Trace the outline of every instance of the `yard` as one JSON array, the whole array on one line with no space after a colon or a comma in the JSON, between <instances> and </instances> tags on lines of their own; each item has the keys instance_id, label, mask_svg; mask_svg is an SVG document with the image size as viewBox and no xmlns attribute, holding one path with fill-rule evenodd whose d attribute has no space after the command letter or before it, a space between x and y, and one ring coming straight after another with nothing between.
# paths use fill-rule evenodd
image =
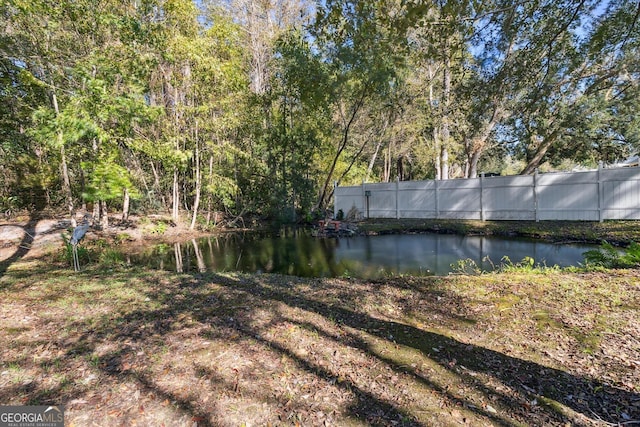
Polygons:
<instances>
[{"instance_id":1,"label":"yard","mask_svg":"<svg viewBox=\"0 0 640 427\"><path fill-rule=\"evenodd\" d=\"M75 275L67 266L34 258L13 263L0 279L0 343L2 350L0 401L4 404L63 404L67 425L196 425L200 426L325 425L476 425L631 425L640 421L640 271L576 272L516 268L502 273L438 278L397 277L379 281L348 279L306 279L274 275L206 274L184 275L133 268L90 267Z\"/></svg>"}]
</instances>

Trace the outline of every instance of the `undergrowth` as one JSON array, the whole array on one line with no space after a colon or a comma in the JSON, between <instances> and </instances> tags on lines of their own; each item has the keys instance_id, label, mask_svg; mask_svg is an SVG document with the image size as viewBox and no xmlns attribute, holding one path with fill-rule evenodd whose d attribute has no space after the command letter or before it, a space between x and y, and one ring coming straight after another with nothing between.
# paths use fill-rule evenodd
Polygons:
<instances>
[{"instance_id":1,"label":"undergrowth","mask_svg":"<svg viewBox=\"0 0 640 427\"><path fill-rule=\"evenodd\" d=\"M451 265L454 273L476 275L489 272L506 273L516 272L545 273L562 270L569 272L584 271L591 271L621 268L631 268L640 267L640 244L633 242L626 248L618 248L605 241L598 249L591 250L583 253L584 260L584 264L578 267L572 266L563 269L556 265L552 266L548 266L536 263L534 258L527 256L520 261L515 263L507 256L503 257L498 265L494 264L487 256L482 261L492 265L490 269L486 270L477 265L475 261L471 259L462 259Z\"/></svg>"},{"instance_id":2,"label":"undergrowth","mask_svg":"<svg viewBox=\"0 0 640 427\"><path fill-rule=\"evenodd\" d=\"M626 248L618 248L605 241L598 249L585 252L583 255L585 259L585 265L588 267L621 268L631 268L640 266L640 244L633 242Z\"/></svg>"},{"instance_id":3,"label":"undergrowth","mask_svg":"<svg viewBox=\"0 0 640 427\"><path fill-rule=\"evenodd\" d=\"M519 262L513 262L508 256L504 256L497 265L488 257L483 258L483 262L490 264L491 268L487 270L477 265L475 261L471 259L463 259L451 264L452 270L457 274L479 275L490 272L501 273L523 272L544 274L553 271L558 271L562 269L557 265L549 266L545 264L536 263L535 259L529 256L525 257Z\"/></svg>"}]
</instances>

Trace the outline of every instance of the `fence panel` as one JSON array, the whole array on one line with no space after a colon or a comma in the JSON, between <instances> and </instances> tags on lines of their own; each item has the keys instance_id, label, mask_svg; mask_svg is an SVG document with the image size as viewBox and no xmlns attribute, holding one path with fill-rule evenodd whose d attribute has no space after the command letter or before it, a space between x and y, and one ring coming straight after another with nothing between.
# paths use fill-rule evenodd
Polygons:
<instances>
[{"instance_id":1,"label":"fence panel","mask_svg":"<svg viewBox=\"0 0 640 427\"><path fill-rule=\"evenodd\" d=\"M483 205L482 219L495 220L535 220L535 192L534 183L535 177L531 176L516 176L512 177L490 177L482 179L482 185L483 191L482 195Z\"/></svg>"},{"instance_id":2,"label":"fence panel","mask_svg":"<svg viewBox=\"0 0 640 427\"><path fill-rule=\"evenodd\" d=\"M436 181L405 181L398 183L398 214L399 218L437 218L436 188Z\"/></svg>"},{"instance_id":3,"label":"fence panel","mask_svg":"<svg viewBox=\"0 0 640 427\"><path fill-rule=\"evenodd\" d=\"M523 176L492 177L473 179L460 179L436 181L415 181L367 184L361 186L335 187L334 213L340 210L345 214L355 208L362 217L383 218L465 219L512 220L580 220L595 221L609 219L640 219L640 167L606 169L600 168L596 171L563 173L549 173Z\"/></svg>"},{"instance_id":4,"label":"fence panel","mask_svg":"<svg viewBox=\"0 0 640 427\"><path fill-rule=\"evenodd\" d=\"M543 220L576 220L599 221L599 195L598 172L577 172L575 173L548 173L538 175L537 185L538 201L538 219Z\"/></svg>"},{"instance_id":5,"label":"fence panel","mask_svg":"<svg viewBox=\"0 0 640 427\"><path fill-rule=\"evenodd\" d=\"M602 183L601 203L603 219L632 219L636 220L640 219L640 168L635 167L631 168L609 169L602 169L600 172L600 179Z\"/></svg>"},{"instance_id":6,"label":"fence panel","mask_svg":"<svg viewBox=\"0 0 640 427\"><path fill-rule=\"evenodd\" d=\"M369 197L369 217L376 218L396 218L397 208L397 183L388 183L366 184L365 189L371 192L372 196Z\"/></svg>"},{"instance_id":7,"label":"fence panel","mask_svg":"<svg viewBox=\"0 0 640 427\"><path fill-rule=\"evenodd\" d=\"M438 183L438 207L439 214L438 218L449 219L481 219L481 204L480 179L461 179L459 180L443 180Z\"/></svg>"},{"instance_id":8,"label":"fence panel","mask_svg":"<svg viewBox=\"0 0 640 427\"><path fill-rule=\"evenodd\" d=\"M363 192L362 186L346 186L344 187L336 187L334 193L334 217L338 216L338 211L342 211L345 216L350 210L355 209L362 214L365 210Z\"/></svg>"}]
</instances>

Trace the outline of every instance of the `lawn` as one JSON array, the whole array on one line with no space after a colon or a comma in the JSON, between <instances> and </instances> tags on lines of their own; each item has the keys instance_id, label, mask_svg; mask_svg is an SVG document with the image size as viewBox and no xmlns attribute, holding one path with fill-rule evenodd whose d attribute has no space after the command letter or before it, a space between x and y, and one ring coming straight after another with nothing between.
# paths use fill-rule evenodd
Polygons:
<instances>
[{"instance_id":1,"label":"lawn","mask_svg":"<svg viewBox=\"0 0 640 427\"><path fill-rule=\"evenodd\" d=\"M629 425L640 422L640 271L634 270L575 272L513 268L501 273L437 278L398 277L375 281L348 279L312 279L262 274L176 274L135 268L90 266L77 275L66 266L37 259L15 262L0 279L0 343L2 350L0 397L1 404L64 404L66 425L262 426L266 425L495 426L530 425Z\"/></svg>"}]
</instances>

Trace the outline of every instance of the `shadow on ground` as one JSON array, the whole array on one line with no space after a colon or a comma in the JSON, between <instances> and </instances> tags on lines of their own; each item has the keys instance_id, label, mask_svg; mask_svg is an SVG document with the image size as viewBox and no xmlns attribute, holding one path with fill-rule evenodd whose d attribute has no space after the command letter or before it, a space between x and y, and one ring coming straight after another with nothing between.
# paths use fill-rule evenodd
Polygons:
<instances>
[{"instance_id":1,"label":"shadow on ground","mask_svg":"<svg viewBox=\"0 0 640 427\"><path fill-rule=\"evenodd\" d=\"M4 274L10 266L24 257L30 250L35 238L36 231L36 227L39 221L38 213L32 213L29 218L27 224L22 227L23 231L23 237L14 253L3 261L0 261L0 277Z\"/></svg>"},{"instance_id":2,"label":"shadow on ground","mask_svg":"<svg viewBox=\"0 0 640 427\"><path fill-rule=\"evenodd\" d=\"M618 423L640 418L639 395L604 383L460 341L453 338L358 310L359 294L348 295L349 283L342 282L337 292L330 281L308 281L272 275L234 277L214 274L195 276L157 274L142 278L131 272L92 272L83 272L72 290L65 284L51 285L40 297L49 303L50 313L29 313L38 317L23 331L15 331L18 338L5 353L5 368L17 367L33 376L6 384L0 389L0 401L15 403L16 396L30 404L66 404L70 418L97 414L122 421L170 415L177 424L191 422L201 426L225 425L245 421L309 425L354 423L413 426L451 424L442 417L461 422L489 422L495 425L561 425L568 421L578 426L595 423ZM334 299L318 298L316 285L336 294ZM29 333L38 328L55 332L53 339ZM48 386L47 376L65 375L64 379ZM569 411L543 401L543 397L561 402ZM442 290L421 290L424 299L430 291L443 298ZM228 408L239 408L234 420ZM63 319L59 313L77 312Z\"/></svg>"}]
</instances>

